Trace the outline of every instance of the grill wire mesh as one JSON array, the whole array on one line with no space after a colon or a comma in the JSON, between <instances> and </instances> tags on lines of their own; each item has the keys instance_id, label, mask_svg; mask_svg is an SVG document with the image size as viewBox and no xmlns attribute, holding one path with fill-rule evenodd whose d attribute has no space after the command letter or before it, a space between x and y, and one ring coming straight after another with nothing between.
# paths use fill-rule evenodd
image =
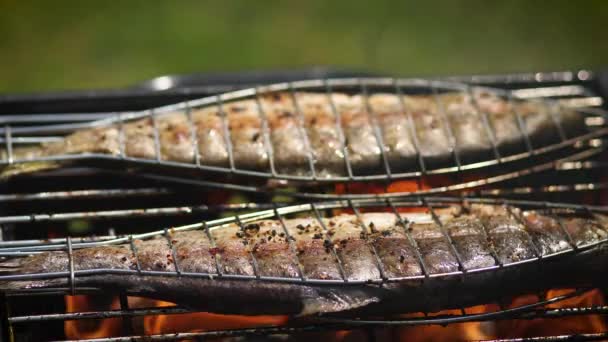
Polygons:
<instances>
[{"instance_id":1,"label":"grill wire mesh","mask_svg":"<svg viewBox=\"0 0 608 342\"><path fill-rule=\"evenodd\" d=\"M32 177L31 191L14 191L20 184L9 184L0 196L0 203L9 210L0 219L4 241L0 242L0 256L17 256L48 249L71 250L90 243L94 244L116 239L115 227L120 227L119 221L124 220L128 224L148 219L191 222L195 218L207 220L223 212L238 213L241 223L257 215L276 215L284 210L283 205L293 203L295 198L353 200L336 202L332 205L351 207L368 204L382 205L394 208L396 204L390 196L363 194L354 194L350 189L344 194L313 192L274 191L261 193L264 187L209 182L196 179L189 180L150 173L145 174L140 184L133 183L132 179L107 170L77 168L45 175ZM543 86L543 82L539 82L535 87L513 90L513 96L519 98L555 98L593 114L594 119L589 122L597 135L574 139L559 147L570 147L567 153L558 154L559 159L551 159L505 173L502 167L492 176L448 186L397 193L396 195L422 195L463 191L461 198L414 197L416 205L427 205L439 200L458 202L469 196L534 199L567 198L605 205L605 179L602 175L606 168L603 141L602 98L597 96L588 88L576 85ZM546 294L540 294L535 304L507 309L500 305L496 311L479 314L468 313L464 307L459 315L437 315L429 314L422 318L391 320L358 320L334 318L325 318L312 322L295 322L288 325L219 331L189 332L151 336L131 336L96 339L100 341L169 340L195 339L209 337L257 336L278 335L315 331L362 329L368 331L381 327L456 323L466 321L496 321L506 319L531 319L608 313L608 306L548 309L545 305L585 294L589 289L579 289L566 294L546 299ZM13 328L43 322L118 317L123 318L125 335L132 335L131 317L159 314L182 314L192 311L181 307L128 309L126 294L121 295L121 309L91 312L11 315L10 304L22 297L39 296L61 296L72 293L97 293L96 289L70 287L43 291L10 293L4 298L5 310L4 323L12 329L3 328L11 336ZM76 220L100 221L106 233L95 237L13 240L16 231L28 226L70 223ZM200 196L191 196L193 185L204 189L215 188L245 191L252 200L237 204L217 203L200 205ZM452 179L462 179L463 164L451 168L426 172L417 171L406 175L395 175L385 168L385 173L375 176L353 176L350 172L348 178L331 180L351 182L366 180L389 181L426 176L430 173L451 174ZM42 141L54 138L46 136L17 137L16 132L28 134L38 129L34 122L33 128L24 125L22 130L8 121L3 130L6 149L10 151L16 141L25 143ZM108 182L97 189L89 180L79 184L78 178L92 179L114 177L118 181ZM579 335L580 340L600 340L608 338L607 333ZM606 210L605 207L589 205L581 206L571 205L567 208L587 211ZM563 74L546 74L545 78L551 83L568 81ZM65 205L80 201L90 201L83 212ZM573 336L555 336L535 339L541 341L559 341ZM72 270L56 275L73 279L80 274ZM250 175L271 178L282 178L274 172ZM523 205L544 206L544 203L508 200ZM324 210L322 203L314 207L300 206L299 210ZM101 202L105 200L116 201L108 209ZM37 207L54 208L49 212L35 211ZM47 183L50 178L55 186L35 186ZM362 87L360 80L351 80L355 86ZM183 202L183 206L174 206L176 198ZM6 163L18 163L8 155ZM527 151L526 158L537 152ZM238 174L238 170L221 170ZM228 218L209 222L226 222ZM213 223L205 226L208 230L213 227ZM268 281L281 281L281 279L264 279ZM141 205L133 208L133 201ZM326 90L329 83L322 82ZM375 279L381 282L389 279ZM276 202L277 198L285 202Z\"/></svg>"},{"instance_id":2,"label":"grill wire mesh","mask_svg":"<svg viewBox=\"0 0 608 342\"><path fill-rule=\"evenodd\" d=\"M446 174L459 174L482 169L485 177L449 185L438 191L459 190L516 178L529 173L535 173L551 168L557 163L581 159L600 151L603 137L608 132L600 109L587 107L596 104L586 90L559 88L553 95L573 94L586 97L587 101L569 101L555 102L546 96L539 98L532 97L529 93L471 86L443 81L432 81L380 78L357 78L351 79L300 81L253 88L140 112L120 112L102 120L67 124L15 126L9 122L0 130L6 150L0 164L15 165L48 161L103 161L150 168L168 167L174 171L200 170L210 174L249 177L254 179L271 180L274 185L288 180L311 184L343 182L390 181ZM339 152L342 156L345 175L335 174L319 175L312 147L308 139L310 127L305 126L296 91L313 91L327 94L327 102L336 121L334 129L340 143ZM289 93L293 103L293 111L298 114L296 123L308 161L303 174L283 173L277 168L271 127L260 98L281 92ZM380 163L372 174L356 174L351 143L346 140L342 114L333 98L335 92L362 94L361 109L365 112L368 124L372 127ZM390 160L382 131L370 100L373 93L395 94L400 103L399 110L407 121L416 157L416 166L397 172ZM25 157L14 155L16 146L55 141L61 138L57 135L80 129L106 126L112 124L118 128L118 148L110 153L93 152ZM225 107L234 101L253 99L257 104L257 112L267 165L261 169L249 169L236 164L234 147L241 141L232 139L229 128L235 123L229 122ZM470 98L478 119L483 125L484 139L489 142L491 154L467 163L464 159L464 148L456 137L454 124L448 117L440 96L446 91ZM442 138L447 140L451 162L441 164L431 163L423 151L412 112L405 104L403 95L430 94L436 104ZM220 119L229 166L218 166L202 161L192 112L199 109L215 109ZM496 127L492 127L488 112L480 108L474 94L488 92L502 99L508 107L525 146L523 152L503 151L497 142ZM161 152L164 146L158 126L158 117L163 114L183 110L186 114L193 159L185 163L167 159ZM517 106L523 98L546 109L553 125L549 130L555 131L559 138L557 142L537 144L530 134ZM126 120L147 119L151 122L154 150L152 155L144 158L128 154L124 128ZM562 123L561 111L555 109L558 104L570 106L587 116L588 132L569 137ZM286 192L263 185L247 186L240 182L233 184L206 179L193 181L189 183L252 192L266 191ZM294 196L321 199L331 197L314 191L293 194ZM534 167L524 167L519 163L534 160ZM179 180L175 177L167 177L174 182ZM547 90L539 95L552 94Z\"/></svg>"}]
</instances>

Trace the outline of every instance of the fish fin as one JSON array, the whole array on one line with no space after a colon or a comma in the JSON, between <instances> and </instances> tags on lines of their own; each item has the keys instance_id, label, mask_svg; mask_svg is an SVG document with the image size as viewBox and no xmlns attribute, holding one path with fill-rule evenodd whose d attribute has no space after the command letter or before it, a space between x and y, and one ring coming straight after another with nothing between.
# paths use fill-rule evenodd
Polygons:
<instances>
[{"instance_id":1,"label":"fish fin","mask_svg":"<svg viewBox=\"0 0 608 342\"><path fill-rule=\"evenodd\" d=\"M298 316L305 316L324 313L333 313L357 309L380 301L380 296L374 294L367 290L359 289L345 289L333 290L329 289L321 292L315 297L307 298L303 300L303 307Z\"/></svg>"},{"instance_id":2,"label":"fish fin","mask_svg":"<svg viewBox=\"0 0 608 342\"><path fill-rule=\"evenodd\" d=\"M39 162L32 162L16 164L9 165L1 169L0 170L0 180L4 180L20 175L55 169L61 167L61 163L50 161L41 161Z\"/></svg>"}]
</instances>

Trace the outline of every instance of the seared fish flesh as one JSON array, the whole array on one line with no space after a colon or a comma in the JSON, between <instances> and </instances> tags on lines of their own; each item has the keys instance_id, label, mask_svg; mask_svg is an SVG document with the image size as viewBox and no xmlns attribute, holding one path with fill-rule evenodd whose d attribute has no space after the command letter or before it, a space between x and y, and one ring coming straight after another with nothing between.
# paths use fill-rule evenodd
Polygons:
<instances>
[{"instance_id":1,"label":"seared fish flesh","mask_svg":"<svg viewBox=\"0 0 608 342\"><path fill-rule=\"evenodd\" d=\"M455 206L436 210L438 221L426 213L404 213L401 220L392 213L380 212L364 213L359 216L344 214L319 220L311 216L284 220L285 230L280 221L263 220L242 225L231 224L210 229L211 241L204 230L183 231L144 240L134 240L135 250L128 243L76 249L72 252L75 271L99 269L157 271L168 274L145 275L116 273L75 276L75 286L99 287L109 292L124 291L133 294L161 299L212 312L234 314L278 314L301 315L362 312L380 314L439 310L481 304L508 296L558 286L580 286L596 281L603 281L608 259L608 217L594 213L593 217L565 216L559 220L541 212L508 207L476 204L465 208ZM52 251L0 263L0 267L17 274L64 272L69 269L67 252ZM0 275L0 290L67 286L67 277L34 280L4 281ZM194 277L193 273L219 273L225 275L256 275L294 279L289 282L275 282L263 279L242 280L202 277ZM313 280L338 280L330 284L302 283L300 279ZM559 255L550 255L571 249L574 244L581 250ZM184 274L176 277L176 267Z\"/></svg>"},{"instance_id":2,"label":"seared fish flesh","mask_svg":"<svg viewBox=\"0 0 608 342\"><path fill-rule=\"evenodd\" d=\"M14 149L14 159L26 159L71 154L93 153L186 163L200 162L204 166L231 167L231 160L237 169L269 171L271 160L278 173L290 175L310 175L311 163L318 177L345 176L346 172L345 159L347 155L355 174L383 173L383 153L393 172L416 171L416 159L419 153L429 164L450 161L455 148L464 162L478 159L492 151L494 143L503 153L523 151L524 135L529 135L536 146L558 140L559 124L566 133L572 134L584 126L583 114L537 101L516 101L511 103L489 92L475 92L473 96L463 93L398 96L394 94L378 93L367 96L338 93L288 93L276 93L253 99L240 100L215 106L193 109L190 116L183 111L163 113L139 119L128 120L123 124L114 123L74 132L62 140L33 147ZM27 172L28 168L16 166L5 170L5 175Z\"/></svg>"}]
</instances>

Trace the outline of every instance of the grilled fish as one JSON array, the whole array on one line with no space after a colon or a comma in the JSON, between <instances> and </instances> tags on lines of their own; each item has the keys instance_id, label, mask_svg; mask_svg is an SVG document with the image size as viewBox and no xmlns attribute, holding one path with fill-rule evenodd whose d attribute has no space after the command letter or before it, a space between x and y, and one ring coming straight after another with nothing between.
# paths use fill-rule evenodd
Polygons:
<instances>
[{"instance_id":1,"label":"grilled fish","mask_svg":"<svg viewBox=\"0 0 608 342\"><path fill-rule=\"evenodd\" d=\"M102 269L169 272L153 275L124 274L76 275L73 285L98 287L110 292L121 291L170 301L210 312L240 314L278 314L301 315L344 313L380 314L439 310L485 303L507 296L558 286L580 286L596 281L604 281L607 262L608 217L596 213L591 218L571 215L558 219L540 212L509 207L474 204L436 209L436 217L425 213L404 213L401 218L386 212L364 213L358 216L344 214L327 218L301 217L282 221L262 220L241 225L230 224L210 230L211 240L204 230L182 231L145 240L134 240L134 249L128 244L107 245L73 250L73 266L76 271ZM16 274L64 272L69 268L67 252L53 251L5 262L0 265ZM3 282L0 276L0 290L67 286L67 277ZM290 278L294 282L277 282L254 278L247 280L195 277L188 273L219 273L226 275L235 275ZM333 283L304 283L300 280L339 280ZM580 247L576 252L550 255L568 250L573 246ZM373 283L382 278L390 281Z\"/></svg>"},{"instance_id":2,"label":"grilled fish","mask_svg":"<svg viewBox=\"0 0 608 342\"><path fill-rule=\"evenodd\" d=\"M269 171L271 160L278 173L290 175L311 175L311 164L319 178L348 174L345 159L349 160L355 174L383 172L383 154L394 172L415 171L416 159L419 154L430 164L449 161L455 149L464 161L472 160L492 150L494 143L502 152L523 149L524 135L528 135L536 145L557 139L560 124L564 131L571 133L584 126L581 113L554 107L548 103L527 101L509 102L490 92L475 91L473 95L462 93L446 93L435 96L423 95L398 96L393 94L379 93L367 96L338 93L275 93L268 95L260 95L258 99L248 99L192 110L191 117L181 110L128 121L123 124L105 124L70 134L62 140L14 150L14 159L26 159L71 154L94 153L187 163L199 162L204 166L229 167L232 162L237 169ZM4 175L17 174L27 171L27 167L16 166L6 169Z\"/></svg>"}]
</instances>

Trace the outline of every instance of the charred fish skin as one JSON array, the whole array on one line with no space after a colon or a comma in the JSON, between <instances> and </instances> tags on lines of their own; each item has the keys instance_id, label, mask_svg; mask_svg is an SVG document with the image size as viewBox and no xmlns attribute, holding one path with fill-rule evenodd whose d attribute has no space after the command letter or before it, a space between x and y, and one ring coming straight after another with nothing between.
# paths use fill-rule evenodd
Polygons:
<instances>
[{"instance_id":1,"label":"charred fish skin","mask_svg":"<svg viewBox=\"0 0 608 342\"><path fill-rule=\"evenodd\" d=\"M125 121L121 124L101 124L97 127L74 132L60 141L45 143L36 148L14 149L15 159L94 153L187 163L200 162L203 166L218 167L230 167L232 162L237 169L268 171L273 163L278 173L290 175L311 175L310 163L320 178L347 175L346 156L355 175L384 171L383 157L387 159L390 167L398 172L413 171L419 153L431 167L453 162L453 154L458 153L464 163L488 157L495 143L501 153L523 152L526 136L530 137L533 147L558 142L563 133L566 138L583 132L584 123L583 114L540 101L508 101L490 92L448 93L433 95L405 95L400 97L394 94L380 93L365 95L327 94L299 92L293 93L277 93L189 110L160 113L149 111L149 117Z\"/></svg>"},{"instance_id":2,"label":"charred fish skin","mask_svg":"<svg viewBox=\"0 0 608 342\"><path fill-rule=\"evenodd\" d=\"M109 245L77 249L72 252L74 270L134 270L167 272L167 275L110 274L75 277L75 285L99 287L112 291L123 291L171 301L199 309L222 313L311 315L349 312L382 313L393 312L430 311L479 304L506 296L534 291L553 286L578 286L601 280L608 258L606 243L598 243L608 238L608 218L602 215L588 217L568 216L558 219L542 212L515 208L475 204L438 210L435 218L426 213L403 213L404 220L397 220L394 214L378 212L320 218L316 217L258 221L220 226L210 230L211 240L204 230L179 231L144 240L134 240L135 250L128 245ZM66 272L69 262L67 252L54 251L0 264L0 269L11 268L13 273ZM67 278L0 282L0 289L11 289L66 286ZM548 255L566 250L565 242L582 247L596 243L593 247L555 256ZM257 275L293 279L292 283L254 279ZM222 275L252 275L252 280L222 280ZM302 282L302 279L333 281L323 284ZM382 278L397 279L383 284ZM572 242L566 239L564 231L568 231ZM491 270L475 272L494 266ZM547 258L538 259L539 253Z\"/></svg>"},{"instance_id":3,"label":"charred fish skin","mask_svg":"<svg viewBox=\"0 0 608 342\"><path fill-rule=\"evenodd\" d=\"M486 268L496 265L496 261L492 255L492 250L487 238L483 232L483 227L481 222L477 218L468 216L451 219L446 225L446 229L452 240L459 255L462 259L462 266L465 270Z\"/></svg>"}]
</instances>

